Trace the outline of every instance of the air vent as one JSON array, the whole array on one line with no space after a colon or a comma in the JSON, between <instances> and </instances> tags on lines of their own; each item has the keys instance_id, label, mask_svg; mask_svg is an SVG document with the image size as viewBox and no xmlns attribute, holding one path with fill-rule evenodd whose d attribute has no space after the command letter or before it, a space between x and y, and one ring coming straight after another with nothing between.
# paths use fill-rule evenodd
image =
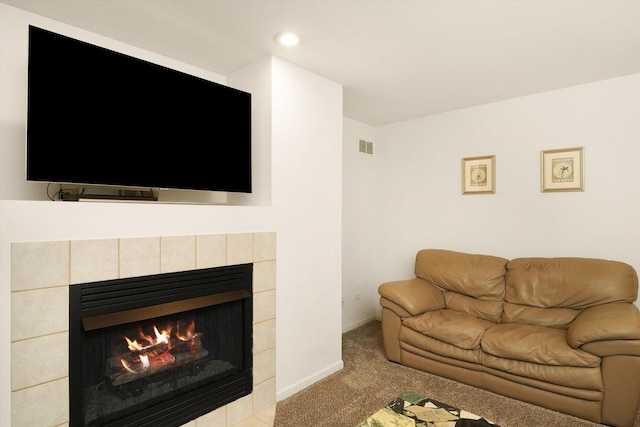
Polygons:
<instances>
[{"instance_id":1,"label":"air vent","mask_svg":"<svg viewBox=\"0 0 640 427\"><path fill-rule=\"evenodd\" d=\"M360 139L359 142L359 152L364 154L373 155L373 142L368 141Z\"/></svg>"}]
</instances>

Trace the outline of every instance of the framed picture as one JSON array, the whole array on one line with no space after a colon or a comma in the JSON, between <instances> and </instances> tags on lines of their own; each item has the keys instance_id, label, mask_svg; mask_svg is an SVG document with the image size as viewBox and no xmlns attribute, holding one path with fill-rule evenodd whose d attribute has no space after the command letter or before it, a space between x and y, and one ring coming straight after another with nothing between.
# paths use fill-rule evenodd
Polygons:
<instances>
[{"instance_id":1,"label":"framed picture","mask_svg":"<svg viewBox=\"0 0 640 427\"><path fill-rule=\"evenodd\" d=\"M541 188L542 192L572 191L584 191L584 162L583 147L542 151L541 156Z\"/></svg>"},{"instance_id":2,"label":"framed picture","mask_svg":"<svg viewBox=\"0 0 640 427\"><path fill-rule=\"evenodd\" d=\"M495 167L496 159L494 154L490 156L470 157L462 159L462 194L490 194L495 193Z\"/></svg>"}]
</instances>

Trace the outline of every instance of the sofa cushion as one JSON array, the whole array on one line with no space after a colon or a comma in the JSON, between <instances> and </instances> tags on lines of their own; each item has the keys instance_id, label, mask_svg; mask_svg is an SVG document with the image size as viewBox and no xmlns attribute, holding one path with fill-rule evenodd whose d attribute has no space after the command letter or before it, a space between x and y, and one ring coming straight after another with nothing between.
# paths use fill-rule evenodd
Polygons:
<instances>
[{"instance_id":1,"label":"sofa cushion","mask_svg":"<svg viewBox=\"0 0 640 427\"><path fill-rule=\"evenodd\" d=\"M443 291L446 308L460 312L464 312L485 320L495 323L500 323L503 310L503 301L482 300L450 291Z\"/></svg>"},{"instance_id":2,"label":"sofa cushion","mask_svg":"<svg viewBox=\"0 0 640 427\"><path fill-rule=\"evenodd\" d=\"M501 323L521 323L558 328L567 329L580 312L579 310L566 308L542 308L516 304L505 302Z\"/></svg>"},{"instance_id":3,"label":"sofa cushion","mask_svg":"<svg viewBox=\"0 0 640 427\"><path fill-rule=\"evenodd\" d=\"M408 327L402 327L399 336L400 346L402 350L406 351L426 357L429 353L460 361L463 366L466 362L478 365L478 370L481 365L482 367L483 353L479 347L475 349L464 349L427 336Z\"/></svg>"},{"instance_id":4,"label":"sofa cushion","mask_svg":"<svg viewBox=\"0 0 640 427\"><path fill-rule=\"evenodd\" d=\"M494 300L500 300L504 298L505 288L505 276L508 260L493 256L469 254L437 249L423 249L416 254L415 275L443 289L474 297L479 299Z\"/></svg>"},{"instance_id":5,"label":"sofa cushion","mask_svg":"<svg viewBox=\"0 0 640 427\"><path fill-rule=\"evenodd\" d=\"M600 367L586 367L564 366L542 365L540 364L498 357L485 353L483 359L483 364L488 368L493 368L493 374L501 376L501 372L508 374L540 381L547 383L584 390L602 391L604 387L602 379L602 373Z\"/></svg>"},{"instance_id":6,"label":"sofa cushion","mask_svg":"<svg viewBox=\"0 0 640 427\"><path fill-rule=\"evenodd\" d=\"M452 251L435 249L424 249L417 252L415 266L415 275L441 289L476 299L483 302L474 305L469 300L464 303L464 308L456 304L459 300L448 302L448 306L457 310L465 311L491 321L499 321L505 294L505 277L508 260L494 256L469 254ZM491 303L484 303L484 301L491 301Z\"/></svg>"},{"instance_id":7,"label":"sofa cushion","mask_svg":"<svg viewBox=\"0 0 640 427\"><path fill-rule=\"evenodd\" d=\"M482 337L487 329L495 324L485 320L479 319L467 313L459 312L452 310L445 309L425 313L408 318L403 319L403 324L412 329L423 334L463 349L475 349L479 348Z\"/></svg>"},{"instance_id":8,"label":"sofa cushion","mask_svg":"<svg viewBox=\"0 0 640 427\"><path fill-rule=\"evenodd\" d=\"M566 330L533 325L511 324L500 324L491 328L484 333L481 344L483 351L496 357L533 363L541 365L577 367L598 367L601 362L600 358L584 351L572 347L567 343Z\"/></svg>"},{"instance_id":9,"label":"sofa cushion","mask_svg":"<svg viewBox=\"0 0 640 427\"><path fill-rule=\"evenodd\" d=\"M508 262L506 277L506 302L543 308L558 307L576 309L581 309L608 302L633 302L637 299L638 280L636 272L630 265L621 262L598 259L578 258L519 258Z\"/></svg>"}]
</instances>

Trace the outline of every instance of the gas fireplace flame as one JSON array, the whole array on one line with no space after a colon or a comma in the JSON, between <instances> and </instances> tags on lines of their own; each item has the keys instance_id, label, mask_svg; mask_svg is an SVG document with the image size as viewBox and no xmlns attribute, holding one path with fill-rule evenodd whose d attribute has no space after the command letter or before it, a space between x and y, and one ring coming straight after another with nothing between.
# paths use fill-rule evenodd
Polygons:
<instances>
[{"instance_id":1,"label":"gas fireplace flame","mask_svg":"<svg viewBox=\"0 0 640 427\"><path fill-rule=\"evenodd\" d=\"M195 322L191 321L185 328L182 324L178 324L178 330L176 333L176 337L182 341L189 341L194 339L198 335L195 331Z\"/></svg>"},{"instance_id":2,"label":"gas fireplace flame","mask_svg":"<svg viewBox=\"0 0 640 427\"><path fill-rule=\"evenodd\" d=\"M143 369L147 369L149 366L149 356L144 355L140 355L140 360L142 364Z\"/></svg>"},{"instance_id":3,"label":"gas fireplace flame","mask_svg":"<svg viewBox=\"0 0 640 427\"><path fill-rule=\"evenodd\" d=\"M170 338L172 329L172 325L165 329L161 333L155 325L154 328L155 338L149 335L144 334L142 330L139 331L140 337L145 340L148 344L144 345L140 344L137 340L132 340L126 336L124 337L127 343L129 350L134 351L143 351L154 347L162 343L166 344L170 344Z\"/></svg>"},{"instance_id":4,"label":"gas fireplace flame","mask_svg":"<svg viewBox=\"0 0 640 427\"><path fill-rule=\"evenodd\" d=\"M128 345L129 350L134 351L139 351L144 349L145 348L136 341L138 340L130 340L127 336L124 337Z\"/></svg>"},{"instance_id":5,"label":"gas fireplace flame","mask_svg":"<svg viewBox=\"0 0 640 427\"><path fill-rule=\"evenodd\" d=\"M173 328L168 328L168 329L161 332L154 326L154 330L156 337L156 344L163 343L169 344L169 340L171 333L171 329Z\"/></svg>"},{"instance_id":6,"label":"gas fireplace flame","mask_svg":"<svg viewBox=\"0 0 640 427\"><path fill-rule=\"evenodd\" d=\"M151 368L170 365L175 363L175 357L172 353L177 351L183 354L186 352L194 351L196 338L198 338L200 334L195 331L195 321L188 323L179 321L175 327L175 334L173 324L168 324L165 329L161 330L155 325L153 327L153 335L149 335L139 328L139 336L135 339L124 336L128 348L130 352L120 359L120 364L126 373L139 374Z\"/></svg>"},{"instance_id":7,"label":"gas fireplace flame","mask_svg":"<svg viewBox=\"0 0 640 427\"><path fill-rule=\"evenodd\" d=\"M149 355L139 355L139 362L136 367L139 369L134 369L134 367L128 363L123 359L120 360L121 364L125 370L131 373L135 374L145 370L150 367Z\"/></svg>"},{"instance_id":8,"label":"gas fireplace flame","mask_svg":"<svg viewBox=\"0 0 640 427\"><path fill-rule=\"evenodd\" d=\"M136 371L132 369L128 363L123 359L120 359L120 361L122 365L125 370L131 373L136 373Z\"/></svg>"}]
</instances>

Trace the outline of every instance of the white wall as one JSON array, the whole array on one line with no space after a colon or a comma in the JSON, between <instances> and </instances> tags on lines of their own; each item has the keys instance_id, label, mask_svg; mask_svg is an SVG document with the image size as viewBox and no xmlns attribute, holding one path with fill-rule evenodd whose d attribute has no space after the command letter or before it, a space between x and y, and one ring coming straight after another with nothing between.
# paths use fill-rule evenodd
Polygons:
<instances>
[{"instance_id":1,"label":"white wall","mask_svg":"<svg viewBox=\"0 0 640 427\"><path fill-rule=\"evenodd\" d=\"M376 211L377 217L377 252L372 263L379 268L370 290L373 295L382 281L413 277L414 254L421 248L439 248L501 256L507 258L534 256L570 256L603 258L627 262L640 271L640 181L636 173L640 155L640 74L623 77L418 119L376 128L376 176L379 183L374 207L362 206L355 209ZM585 165L585 192L542 193L540 189L540 154L542 150L575 147L584 147ZM496 155L496 195L461 195L461 159L467 156Z\"/></svg>"},{"instance_id":2,"label":"white wall","mask_svg":"<svg viewBox=\"0 0 640 427\"><path fill-rule=\"evenodd\" d=\"M275 58L273 62L272 137L272 199L278 228L277 279L277 379L278 399L282 399L331 373L342 368L340 303L342 283L341 278L342 252L341 248L342 176L342 86Z\"/></svg>"},{"instance_id":3,"label":"white wall","mask_svg":"<svg viewBox=\"0 0 640 427\"><path fill-rule=\"evenodd\" d=\"M370 291L377 283L377 266L374 261L377 251L378 216L375 208L377 193L376 169L377 147L374 127L349 119L345 117L343 136L343 229L342 316L342 330L348 331L377 317L378 294ZM374 143L374 155L364 154L359 151L359 143L360 139Z\"/></svg>"},{"instance_id":4,"label":"white wall","mask_svg":"<svg viewBox=\"0 0 640 427\"><path fill-rule=\"evenodd\" d=\"M277 322L276 330L277 398L283 398L342 367L340 298L341 286L341 199L342 89L339 85L272 57L253 66L253 75L240 72L229 79L257 89L255 106L260 109L255 116L259 120L257 141L267 141L269 148L259 147L260 176L270 176L272 194L265 196L266 206L222 206L194 204L122 203L100 202L53 202L26 199L41 199L41 189L24 182L24 137L26 121L26 52L27 24L33 24L107 46L114 45L126 53L137 54L139 50L17 9L0 4L0 169L0 425L10 425L11 346L11 292L11 242L230 233L241 232L275 231L277 236ZM158 61L187 71L194 68L157 55Z\"/></svg>"}]
</instances>

